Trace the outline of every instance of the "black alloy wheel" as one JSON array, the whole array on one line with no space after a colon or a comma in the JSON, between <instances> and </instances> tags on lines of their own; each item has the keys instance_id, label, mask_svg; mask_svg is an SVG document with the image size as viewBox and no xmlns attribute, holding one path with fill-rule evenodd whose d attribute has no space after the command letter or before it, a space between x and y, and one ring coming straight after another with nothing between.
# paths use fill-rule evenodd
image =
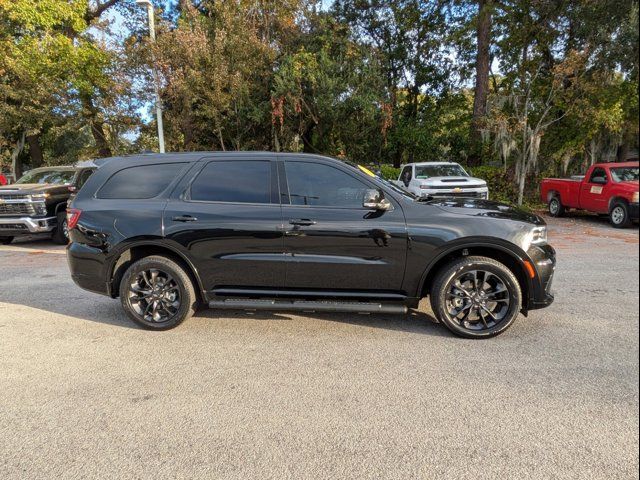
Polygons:
<instances>
[{"instance_id":1,"label":"black alloy wheel","mask_svg":"<svg viewBox=\"0 0 640 480\"><path fill-rule=\"evenodd\" d=\"M183 267L168 258L160 256L151 256L141 259L130 266L123 276L120 286L120 292L121 302L128 315L137 323L147 328L157 330L163 330L175 327L194 313L196 305L196 297L192 282Z\"/></svg>"},{"instance_id":2,"label":"black alloy wheel","mask_svg":"<svg viewBox=\"0 0 640 480\"><path fill-rule=\"evenodd\" d=\"M439 320L455 333L468 338L483 338L495 336L506 330L516 320L521 308L522 296L519 284L515 276L505 265L490 258L478 257L468 257L444 268L437 276L431 295L432 307Z\"/></svg>"}]
</instances>

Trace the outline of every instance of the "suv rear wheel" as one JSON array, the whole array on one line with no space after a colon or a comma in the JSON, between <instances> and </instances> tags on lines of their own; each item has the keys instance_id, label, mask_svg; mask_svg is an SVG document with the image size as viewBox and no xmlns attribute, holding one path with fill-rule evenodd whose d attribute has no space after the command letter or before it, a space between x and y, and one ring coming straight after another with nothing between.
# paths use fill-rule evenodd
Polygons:
<instances>
[{"instance_id":1,"label":"suv rear wheel","mask_svg":"<svg viewBox=\"0 0 640 480\"><path fill-rule=\"evenodd\" d=\"M501 263L489 257L470 257L464 258L444 267L436 276L430 295L432 308L438 319L455 334L469 338L486 338L498 335L511 326L519 314L522 303L522 292L517 279L511 270Z\"/></svg>"},{"instance_id":2,"label":"suv rear wheel","mask_svg":"<svg viewBox=\"0 0 640 480\"><path fill-rule=\"evenodd\" d=\"M194 314L197 306L197 299L192 281L184 268L169 258L161 256L149 256L135 262L126 271L121 281L119 292L122 305L129 317L138 324L148 329L157 330L166 330L175 327Z\"/></svg>"}]
</instances>

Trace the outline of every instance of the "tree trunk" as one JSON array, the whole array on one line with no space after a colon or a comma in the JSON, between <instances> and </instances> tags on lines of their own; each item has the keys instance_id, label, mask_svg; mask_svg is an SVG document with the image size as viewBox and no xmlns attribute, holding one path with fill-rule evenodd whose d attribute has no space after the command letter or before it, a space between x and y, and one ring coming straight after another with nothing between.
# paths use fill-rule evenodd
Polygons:
<instances>
[{"instance_id":1,"label":"tree trunk","mask_svg":"<svg viewBox=\"0 0 640 480\"><path fill-rule=\"evenodd\" d=\"M23 131L12 152L11 159L11 166L13 177L16 182L22 175L22 166L19 160L20 153L21 153L25 145L26 131Z\"/></svg>"},{"instance_id":2,"label":"tree trunk","mask_svg":"<svg viewBox=\"0 0 640 480\"><path fill-rule=\"evenodd\" d=\"M40 132L30 135L26 136L26 141L29 146L29 152L31 160L31 168L37 168L43 166L43 156L41 147L39 142L40 136Z\"/></svg>"},{"instance_id":3,"label":"tree trunk","mask_svg":"<svg viewBox=\"0 0 640 480\"><path fill-rule=\"evenodd\" d=\"M618 162L624 162L627 158L629 154L629 144L625 141L627 140L623 138L622 144L618 146L616 153L616 157Z\"/></svg>"},{"instance_id":4,"label":"tree trunk","mask_svg":"<svg viewBox=\"0 0 640 480\"><path fill-rule=\"evenodd\" d=\"M98 157L106 157L113 156L105 134L105 124L100 115L100 113L94 104L92 98L88 95L81 95L81 100L83 108L83 113L90 125L92 135L94 139L98 152Z\"/></svg>"},{"instance_id":5,"label":"tree trunk","mask_svg":"<svg viewBox=\"0 0 640 480\"><path fill-rule=\"evenodd\" d=\"M469 166L476 166L482 163L481 151L482 149L482 138L481 131L483 120L487 112L487 101L489 89L491 29L492 18L491 14L492 8L492 0L478 0L478 12L476 30L477 51L476 56L476 74L474 96L473 115L471 137L471 153L468 159Z\"/></svg>"}]
</instances>

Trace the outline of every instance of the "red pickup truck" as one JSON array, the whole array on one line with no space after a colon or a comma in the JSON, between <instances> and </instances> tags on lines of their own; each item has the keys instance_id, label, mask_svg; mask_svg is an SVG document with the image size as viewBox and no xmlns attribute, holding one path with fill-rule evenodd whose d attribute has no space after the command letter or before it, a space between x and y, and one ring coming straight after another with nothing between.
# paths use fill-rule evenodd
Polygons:
<instances>
[{"instance_id":1,"label":"red pickup truck","mask_svg":"<svg viewBox=\"0 0 640 480\"><path fill-rule=\"evenodd\" d=\"M541 186L541 198L543 202L547 203L550 214L555 217L562 216L568 209L580 209L608 215L613 226L617 228L628 227L632 221L638 221L639 212L639 166L637 162L603 163L591 166L584 177L575 177L571 179L543 179Z\"/></svg>"}]
</instances>

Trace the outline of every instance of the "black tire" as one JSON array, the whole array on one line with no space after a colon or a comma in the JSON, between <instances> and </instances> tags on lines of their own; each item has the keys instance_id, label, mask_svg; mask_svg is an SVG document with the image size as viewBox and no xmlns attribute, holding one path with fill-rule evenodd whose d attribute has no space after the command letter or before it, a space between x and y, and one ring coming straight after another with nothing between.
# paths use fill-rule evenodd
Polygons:
<instances>
[{"instance_id":1,"label":"black tire","mask_svg":"<svg viewBox=\"0 0 640 480\"><path fill-rule=\"evenodd\" d=\"M13 241L14 237L10 236L8 237L0 237L0 245L7 245L9 244Z\"/></svg>"},{"instance_id":2,"label":"black tire","mask_svg":"<svg viewBox=\"0 0 640 480\"><path fill-rule=\"evenodd\" d=\"M173 328L192 316L196 310L198 302L193 283L184 268L173 260L163 256L149 256L134 262L126 271L120 283L119 293L122 306L129 317L138 324L150 330L165 330ZM154 271L158 272L153 282L146 282L144 278L151 280ZM178 306L166 307L177 302ZM149 295L143 296L141 289ZM152 291L154 285L158 289ZM156 309L158 316L156 320Z\"/></svg>"},{"instance_id":3,"label":"black tire","mask_svg":"<svg viewBox=\"0 0 640 480\"><path fill-rule=\"evenodd\" d=\"M53 232L52 237L53 242L60 245L67 245L69 242L67 226L67 220L66 211L63 210L56 215L57 221L57 225Z\"/></svg>"},{"instance_id":4,"label":"black tire","mask_svg":"<svg viewBox=\"0 0 640 480\"><path fill-rule=\"evenodd\" d=\"M610 222L614 228L626 228L631 226L632 222L629 214L629 210L628 206L626 202L620 201L616 201L612 206L609 214L609 218Z\"/></svg>"},{"instance_id":5,"label":"black tire","mask_svg":"<svg viewBox=\"0 0 640 480\"><path fill-rule=\"evenodd\" d=\"M549 199L548 204L548 208L549 214L553 217L562 217L566 213L566 209L562 204L559 196L554 196Z\"/></svg>"},{"instance_id":6,"label":"black tire","mask_svg":"<svg viewBox=\"0 0 640 480\"><path fill-rule=\"evenodd\" d=\"M509 328L519 315L522 304L522 294L519 282L513 272L503 264L491 258L475 256L469 256L454 262L442 268L437 274L430 292L430 300L433 311L440 322L455 334L467 338L489 338L500 334ZM466 286L469 277L472 285L479 281L479 272L483 273L482 284L471 292ZM460 281L461 289L456 286L456 281ZM464 317L458 317L465 311ZM453 312L458 312L454 317ZM491 289L495 287L495 293Z\"/></svg>"}]
</instances>

